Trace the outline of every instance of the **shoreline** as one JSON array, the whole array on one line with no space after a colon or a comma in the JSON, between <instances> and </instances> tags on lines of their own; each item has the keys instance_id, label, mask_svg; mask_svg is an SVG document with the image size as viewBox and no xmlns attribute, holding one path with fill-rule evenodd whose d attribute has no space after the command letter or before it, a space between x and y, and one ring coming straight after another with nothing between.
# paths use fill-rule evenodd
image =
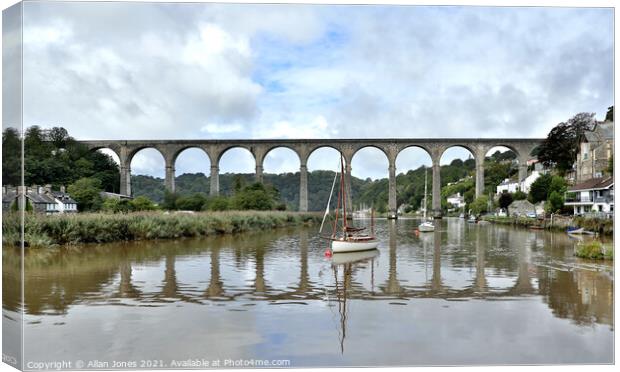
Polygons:
<instances>
[{"instance_id":1,"label":"shoreline","mask_svg":"<svg viewBox=\"0 0 620 372\"><path fill-rule=\"evenodd\" d=\"M598 233L600 236L613 237L613 220L587 219L580 217L569 218L560 216L556 216L542 220L523 217L505 217L483 216L481 220L500 225L508 225L527 228L534 226L539 227L543 230L557 232L566 232L569 226L574 226Z\"/></svg>"},{"instance_id":2,"label":"shoreline","mask_svg":"<svg viewBox=\"0 0 620 372\"><path fill-rule=\"evenodd\" d=\"M175 239L189 237L202 237L227 234L235 234L249 231L315 224L320 222L322 217L320 213L308 212L252 211L199 212L191 213L168 213L158 212L108 213L87 213L58 215L54 216L31 214L25 216L25 233L24 240L26 248L44 248L93 243L107 243L127 241ZM19 215L15 213L3 213L3 246L20 247Z\"/></svg>"}]
</instances>

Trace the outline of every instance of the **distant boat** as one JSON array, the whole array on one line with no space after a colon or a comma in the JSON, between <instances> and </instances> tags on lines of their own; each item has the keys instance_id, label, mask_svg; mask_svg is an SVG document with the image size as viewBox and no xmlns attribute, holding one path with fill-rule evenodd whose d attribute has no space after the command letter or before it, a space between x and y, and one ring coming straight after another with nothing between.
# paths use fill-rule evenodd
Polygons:
<instances>
[{"instance_id":1,"label":"distant boat","mask_svg":"<svg viewBox=\"0 0 620 372\"><path fill-rule=\"evenodd\" d=\"M424 200L424 212L423 221L418 227L419 232L431 232L435 230L435 227L433 222L427 220L427 170L425 167L425 179Z\"/></svg>"},{"instance_id":2,"label":"distant boat","mask_svg":"<svg viewBox=\"0 0 620 372\"><path fill-rule=\"evenodd\" d=\"M341 154L340 165L341 169L340 174L340 181L335 219L331 236L321 236L331 241L331 251L334 253L355 252L376 249L378 245L378 241L374 235L374 211L371 209L371 233L366 235L363 231L366 227L358 228L347 225L346 191L344 184L344 160ZM336 182L339 173L337 173L334 180L321 226L319 232L321 234L326 218L329 213L330 204ZM342 224L339 226L339 212L342 208Z\"/></svg>"},{"instance_id":3,"label":"distant boat","mask_svg":"<svg viewBox=\"0 0 620 372\"><path fill-rule=\"evenodd\" d=\"M465 219L465 217L464 213L461 213L459 216L460 219Z\"/></svg>"},{"instance_id":4,"label":"distant boat","mask_svg":"<svg viewBox=\"0 0 620 372\"><path fill-rule=\"evenodd\" d=\"M475 216L474 215L470 215L468 219L468 223L477 223L477 220Z\"/></svg>"},{"instance_id":5,"label":"distant boat","mask_svg":"<svg viewBox=\"0 0 620 372\"><path fill-rule=\"evenodd\" d=\"M583 228L570 227L567 229L567 233L569 234L578 235L594 235L595 233L591 231L588 231Z\"/></svg>"}]
</instances>

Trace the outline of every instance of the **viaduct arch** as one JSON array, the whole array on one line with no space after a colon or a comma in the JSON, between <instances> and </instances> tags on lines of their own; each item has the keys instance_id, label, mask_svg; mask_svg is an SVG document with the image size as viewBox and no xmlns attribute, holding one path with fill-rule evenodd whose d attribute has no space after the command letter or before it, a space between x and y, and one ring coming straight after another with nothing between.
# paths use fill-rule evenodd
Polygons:
<instances>
[{"instance_id":1,"label":"viaduct arch","mask_svg":"<svg viewBox=\"0 0 620 372\"><path fill-rule=\"evenodd\" d=\"M249 150L255 159L255 175L257 181L263 182L263 162L266 154L274 148L283 147L293 150L300 159L300 194L299 211L308 211L308 183L307 162L311 153L320 147L331 147L342 153L346 161L345 178L350 183L351 171L351 161L356 152L365 147L374 147L384 152L388 159L389 189L388 207L391 215L397 216L396 185L396 158L401 151L409 147L418 147L427 152L432 160L432 181L433 211L435 217L441 217L441 209L440 194L441 190L440 163L441 156L448 148L456 146L465 148L471 151L475 159L475 184L476 196L480 196L484 188L484 157L491 148L499 146L507 147L517 155L519 167L518 177L520 182L527 177L527 162L533 149L544 140L537 138L454 138L408 139L404 138L392 139L367 139L293 139L273 140L269 139L205 140L95 140L79 141L93 150L108 148L115 152L120 160L120 194L131 195L130 166L133 156L140 150L146 148L154 148L162 154L165 160L165 187L171 191L175 190L174 178L176 157L184 150L190 148L201 148L207 155L211 163L210 176L210 195L219 195L219 161L224 152L237 146Z\"/></svg>"}]
</instances>

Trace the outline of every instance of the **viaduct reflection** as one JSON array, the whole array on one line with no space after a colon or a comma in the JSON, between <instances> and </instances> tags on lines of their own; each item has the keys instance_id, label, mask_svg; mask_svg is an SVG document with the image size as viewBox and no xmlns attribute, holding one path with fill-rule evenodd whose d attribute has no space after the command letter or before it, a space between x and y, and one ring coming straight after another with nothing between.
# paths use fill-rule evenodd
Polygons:
<instances>
[{"instance_id":1,"label":"viaduct reflection","mask_svg":"<svg viewBox=\"0 0 620 372\"><path fill-rule=\"evenodd\" d=\"M229 301L238 299L274 301L293 300L298 301L323 300L326 291L331 296L338 294L338 287L311 280L314 268L321 263L316 249L311 249L313 233L305 230L294 230L298 245L285 248L297 256L290 264L290 272L296 279L296 284L283 288L266 280L265 273L268 268L270 255L279 253L278 249L272 252L268 246L274 242L273 237L251 237L240 243L226 238L218 244L199 244L194 246L163 244L159 249L146 243L144 247L132 247L119 253L102 252L91 261L78 258L71 262L72 256L65 257L63 262L38 263L27 266L25 280L25 311L29 314L64 314L72 304L108 301L131 301L125 304L168 302L172 300L200 304L206 301ZM387 273L375 288L374 264L352 262L348 268L347 290L346 294L349 299L418 298L497 298L534 295L540 295L558 317L573 319L580 323L601 323L612 324L613 278L605 278L603 274L585 271L561 271L545 269L532 263L532 252L544 247L554 234L538 235L532 232L503 229L493 229L487 234L480 231L470 241L472 251L464 267L470 267L473 273L468 285L458 289L446 285L442 270L449 272L456 263L464 259L451 251L453 245L466 244L450 236L450 231L438 231L418 237L415 246L399 247L398 224L390 221L386 226L386 239L381 246L381 260L387 260ZM398 271L398 254L406 249L429 260L431 275L424 282L412 283L399 279L409 273ZM177 274L180 255L198 253L208 259L204 281L180 283ZM243 286L229 287L222 275L222 266L245 261L254 262L254 279L246 282ZM132 265L143 265L144 262L163 262L163 270L159 284L148 290L134 279ZM6 269L3 275L4 307L15 311L19 306L19 292L12 290L16 275L11 275L11 251L5 251L3 257ZM515 283L506 288L490 288L490 275L496 271L509 272ZM370 290L358 281L357 272L371 272L373 283ZM517 249L517 257L506 255L509 244ZM222 254L226 254L226 261L222 262Z\"/></svg>"}]
</instances>

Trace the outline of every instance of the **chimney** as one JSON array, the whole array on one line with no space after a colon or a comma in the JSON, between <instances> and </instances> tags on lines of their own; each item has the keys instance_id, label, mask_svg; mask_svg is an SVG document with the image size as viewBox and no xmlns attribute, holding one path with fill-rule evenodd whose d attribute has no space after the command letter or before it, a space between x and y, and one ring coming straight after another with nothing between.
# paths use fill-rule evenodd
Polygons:
<instances>
[{"instance_id":1,"label":"chimney","mask_svg":"<svg viewBox=\"0 0 620 372\"><path fill-rule=\"evenodd\" d=\"M60 188L60 192L64 194L65 192L66 194L66 190L64 185L61 185Z\"/></svg>"},{"instance_id":2,"label":"chimney","mask_svg":"<svg viewBox=\"0 0 620 372\"><path fill-rule=\"evenodd\" d=\"M43 191L47 192L51 192L52 190L52 186L51 184L47 184L44 186L44 190Z\"/></svg>"}]
</instances>

